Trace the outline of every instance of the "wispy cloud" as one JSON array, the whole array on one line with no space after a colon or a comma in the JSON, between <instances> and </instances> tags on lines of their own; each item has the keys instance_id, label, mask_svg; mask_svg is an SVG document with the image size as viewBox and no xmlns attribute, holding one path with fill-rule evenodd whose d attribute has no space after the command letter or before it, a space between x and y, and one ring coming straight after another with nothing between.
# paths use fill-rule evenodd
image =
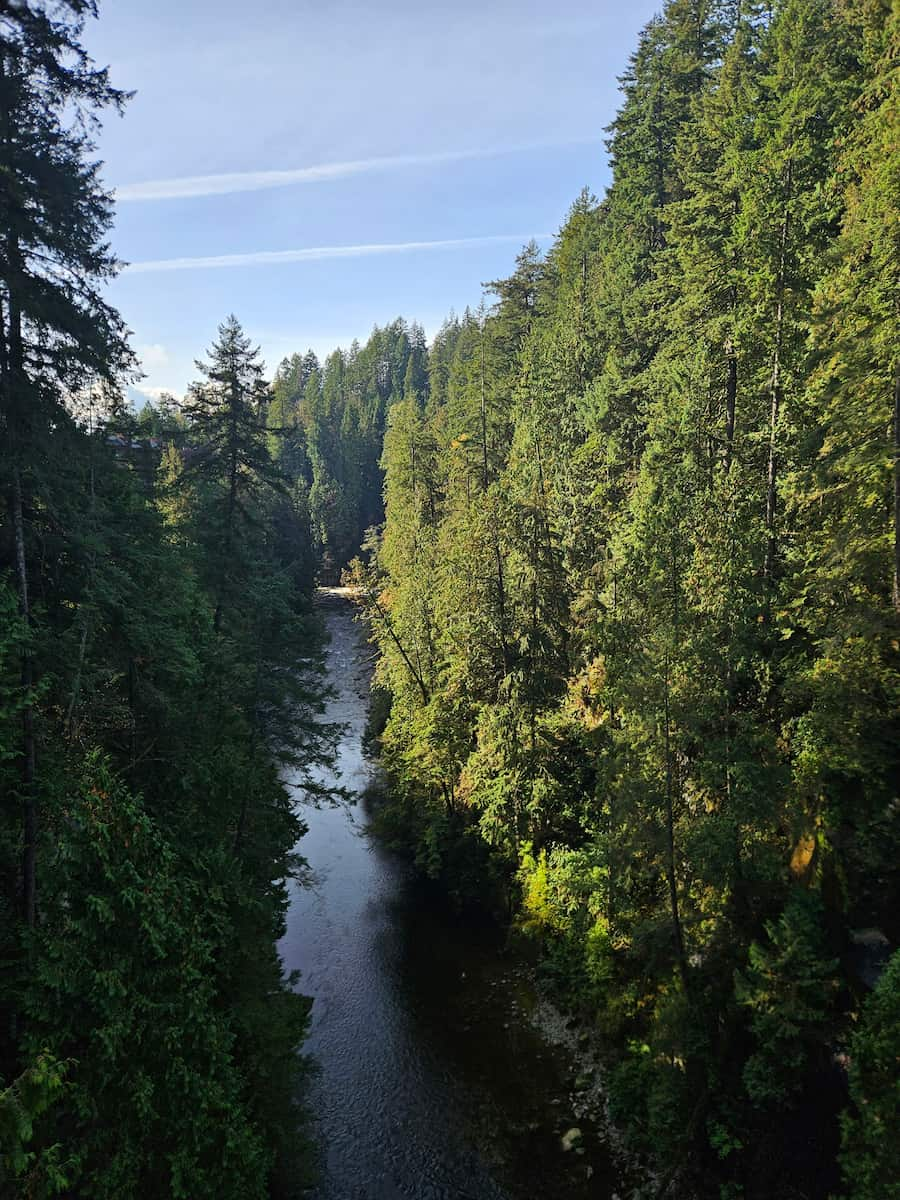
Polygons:
<instances>
[{"instance_id":1,"label":"wispy cloud","mask_svg":"<svg viewBox=\"0 0 900 1200\"><path fill-rule=\"evenodd\" d=\"M153 180L122 185L114 190L117 202L127 202L193 198L270 189L299 184L319 183L371 173L410 167L448 164L461 161L492 158L598 141L596 137L572 139L560 142L542 142L494 148L386 156L320 164L288 170L266 170L205 175Z\"/></svg>"},{"instance_id":2,"label":"wispy cloud","mask_svg":"<svg viewBox=\"0 0 900 1200\"><path fill-rule=\"evenodd\" d=\"M273 251L264 251L197 257L184 257L131 263L123 269L128 274L198 269L212 269L283 264L346 258L360 258L373 256L462 249L490 244L513 243L523 244L533 239L540 242L552 239L553 233L535 234L506 234L426 241L312 247Z\"/></svg>"}]
</instances>

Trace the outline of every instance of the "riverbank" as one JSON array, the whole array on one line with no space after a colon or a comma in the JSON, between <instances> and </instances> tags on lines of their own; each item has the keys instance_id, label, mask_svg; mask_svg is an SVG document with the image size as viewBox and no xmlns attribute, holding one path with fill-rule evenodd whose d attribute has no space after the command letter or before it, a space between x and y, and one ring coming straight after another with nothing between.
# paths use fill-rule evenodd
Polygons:
<instances>
[{"instance_id":1,"label":"riverbank","mask_svg":"<svg viewBox=\"0 0 900 1200\"><path fill-rule=\"evenodd\" d=\"M569 1062L571 1084L568 1100L575 1123L589 1122L608 1147L622 1181L621 1198L629 1197L633 1200L649 1200L660 1196L661 1178L626 1145L623 1131L612 1119L606 1080L606 1065L608 1054L596 1032L590 1030L575 1018L565 1014L541 988L537 981L533 981L536 999L529 1016L542 1037L562 1050Z\"/></svg>"}]
</instances>

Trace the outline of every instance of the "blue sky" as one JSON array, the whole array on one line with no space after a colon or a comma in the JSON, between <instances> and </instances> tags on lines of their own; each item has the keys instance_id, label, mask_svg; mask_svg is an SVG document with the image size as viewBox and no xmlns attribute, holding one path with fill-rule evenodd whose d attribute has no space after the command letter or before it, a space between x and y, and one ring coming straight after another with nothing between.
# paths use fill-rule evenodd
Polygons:
<instances>
[{"instance_id":1,"label":"blue sky","mask_svg":"<svg viewBox=\"0 0 900 1200\"><path fill-rule=\"evenodd\" d=\"M449 310L479 303L482 281L507 275L519 246L530 237L554 234L583 185L601 194L608 180L603 130L618 105L617 82L642 27L658 8L657 0L538 3L533 0L349 3L338 0L240 0L106 0L84 36L87 48L120 87L137 90L122 119L108 115L100 142L106 182L118 192L113 248L131 266L111 285L110 294L132 331L147 376L139 385L148 394L184 391L220 322L232 310L261 347L270 374L284 355L312 346L321 356L399 315L418 320L431 335Z\"/></svg>"}]
</instances>

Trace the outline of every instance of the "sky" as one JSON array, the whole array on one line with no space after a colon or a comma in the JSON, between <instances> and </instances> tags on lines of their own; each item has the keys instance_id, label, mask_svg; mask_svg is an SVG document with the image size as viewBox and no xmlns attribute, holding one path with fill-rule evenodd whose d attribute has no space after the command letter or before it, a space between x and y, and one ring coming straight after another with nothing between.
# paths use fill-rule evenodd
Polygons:
<instances>
[{"instance_id":1,"label":"sky","mask_svg":"<svg viewBox=\"0 0 900 1200\"><path fill-rule=\"evenodd\" d=\"M284 356L312 347L321 357L399 316L420 322L431 337L448 313L479 304L483 282L509 275L518 249L533 236L546 247L583 186L601 195L609 180L603 132L616 113L619 76L659 0L517 0L380 0L379 4L328 0L101 0L100 20L88 22L83 42L97 63L109 67L114 85L136 92L121 118L108 112L98 146L105 183L117 194L112 248L127 265L108 292L131 330L145 376L131 393L136 404L165 390L183 395L220 322L233 311L261 350L270 375Z\"/></svg>"}]
</instances>

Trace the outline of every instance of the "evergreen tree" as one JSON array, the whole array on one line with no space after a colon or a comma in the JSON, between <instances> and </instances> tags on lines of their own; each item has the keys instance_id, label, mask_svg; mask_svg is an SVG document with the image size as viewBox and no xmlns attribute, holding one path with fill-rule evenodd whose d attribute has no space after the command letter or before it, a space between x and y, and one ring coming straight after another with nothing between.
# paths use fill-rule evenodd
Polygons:
<instances>
[{"instance_id":1,"label":"evergreen tree","mask_svg":"<svg viewBox=\"0 0 900 1200\"><path fill-rule=\"evenodd\" d=\"M620 1045L631 1044L611 1073L612 1105L640 1145L680 1167L710 1161L727 1194L772 1195L837 1186L827 1143L841 1099L826 1051L846 1031L844 954L852 925L896 928L896 678L894 360L897 250L893 231L896 26L884 6L791 0L775 4L670 2L645 30L623 81L623 105L609 132L614 180L602 201L580 195L544 261L526 247L511 279L490 284L498 305L446 321L429 350L428 403L398 406L385 438L386 522L365 576L381 682L392 705L381 743L396 792L395 815L427 869L455 892L501 890L520 927L540 939L545 973ZM797 1153L810 1109L823 1133L819 1152ZM488 846L480 887L469 870Z\"/></svg>"},{"instance_id":2,"label":"evergreen tree","mask_svg":"<svg viewBox=\"0 0 900 1200\"><path fill-rule=\"evenodd\" d=\"M219 328L218 338L209 349L210 364L196 363L206 379L192 387L185 411L198 450L189 473L197 481L203 496L202 536L206 544L210 587L215 596L214 629L219 632L229 589L239 572L235 570L235 558L241 554L241 531L254 521L254 511L265 489L282 489L284 480L272 459L266 435L267 388L262 378L262 363L233 314Z\"/></svg>"},{"instance_id":3,"label":"evergreen tree","mask_svg":"<svg viewBox=\"0 0 900 1200\"><path fill-rule=\"evenodd\" d=\"M33 621L32 512L47 484L35 477L36 464L47 455L52 428L67 421L64 394L75 392L95 375L111 378L131 364L122 322L101 296L103 283L114 274L117 263L103 240L111 222L111 203L100 182L91 139L98 109L121 108L127 96L110 85L106 71L95 69L79 42L85 16L94 14L93 5L73 0L52 13L42 5L25 3L5 10L0 19L0 160L3 178L0 203L3 250L0 280L0 427L4 432L0 463L12 535L19 612L26 625ZM35 684L33 656L27 646L22 654L21 783L16 790L23 808L22 910L27 924L34 925L37 901L37 807L35 715L31 692Z\"/></svg>"}]
</instances>

